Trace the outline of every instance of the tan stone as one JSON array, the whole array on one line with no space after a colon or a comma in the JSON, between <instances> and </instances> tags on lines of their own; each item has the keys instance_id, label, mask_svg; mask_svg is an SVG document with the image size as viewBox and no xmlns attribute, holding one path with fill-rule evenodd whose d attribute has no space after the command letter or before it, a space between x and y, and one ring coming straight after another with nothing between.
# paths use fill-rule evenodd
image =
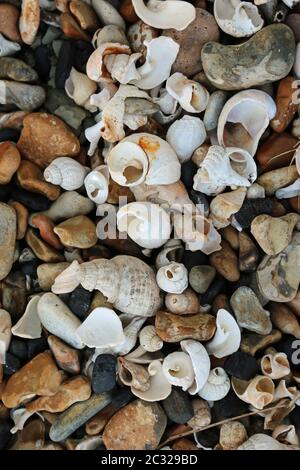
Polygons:
<instances>
[{"instance_id":1,"label":"tan stone","mask_svg":"<svg viewBox=\"0 0 300 470\"><path fill-rule=\"evenodd\" d=\"M6 3L2 3L4 4L0 4L0 33L4 35L8 39L15 42L22 42L21 37L19 31L18 24L20 13L18 9L13 5Z\"/></svg>"},{"instance_id":2,"label":"tan stone","mask_svg":"<svg viewBox=\"0 0 300 470\"><path fill-rule=\"evenodd\" d=\"M70 13L66 12L60 15L60 22L61 28L65 35L73 39L88 41L88 43L91 39L80 26L75 19Z\"/></svg>"},{"instance_id":3,"label":"tan stone","mask_svg":"<svg viewBox=\"0 0 300 470\"><path fill-rule=\"evenodd\" d=\"M293 183L299 176L296 165L290 165L285 167L269 171L259 176L256 182L260 185L264 187L267 196L273 196L277 190Z\"/></svg>"},{"instance_id":4,"label":"tan stone","mask_svg":"<svg viewBox=\"0 0 300 470\"><path fill-rule=\"evenodd\" d=\"M6 184L10 182L14 174L18 169L21 162L21 157L19 152L16 146L10 142L7 141L0 144L0 184Z\"/></svg>"},{"instance_id":5,"label":"tan stone","mask_svg":"<svg viewBox=\"0 0 300 470\"><path fill-rule=\"evenodd\" d=\"M28 223L28 218L29 214L28 210L24 205L17 201L13 201L8 204L15 210L17 218L17 230L16 239L19 240L23 239L25 235L27 229Z\"/></svg>"},{"instance_id":6,"label":"tan stone","mask_svg":"<svg viewBox=\"0 0 300 470\"><path fill-rule=\"evenodd\" d=\"M60 240L63 245L69 247L82 248L89 248L93 246L97 243L98 239L96 233L96 227L94 223L86 216L81 215L79 216L73 217L61 223L54 228L54 233L57 234Z\"/></svg>"},{"instance_id":7,"label":"tan stone","mask_svg":"<svg viewBox=\"0 0 300 470\"><path fill-rule=\"evenodd\" d=\"M99 21L97 16L93 8L82 0L72 0L69 5L70 11L74 15L80 26L84 30L91 30L92 32L99 28Z\"/></svg>"},{"instance_id":8,"label":"tan stone","mask_svg":"<svg viewBox=\"0 0 300 470\"><path fill-rule=\"evenodd\" d=\"M7 276L11 269L14 259L15 242L16 238L17 219L15 210L7 204L0 202L0 280L4 279Z\"/></svg>"},{"instance_id":9,"label":"tan stone","mask_svg":"<svg viewBox=\"0 0 300 470\"><path fill-rule=\"evenodd\" d=\"M47 263L47 262L52 263L64 261L64 256L37 236L32 229L28 229L26 233L25 239L27 243L37 257L43 261Z\"/></svg>"},{"instance_id":10,"label":"tan stone","mask_svg":"<svg viewBox=\"0 0 300 470\"><path fill-rule=\"evenodd\" d=\"M240 350L244 352L253 356L260 350L264 349L273 344L277 342L282 338L282 334L279 330L273 329L270 334L266 335L262 335L254 333L243 333L241 343Z\"/></svg>"},{"instance_id":11,"label":"tan stone","mask_svg":"<svg viewBox=\"0 0 300 470\"><path fill-rule=\"evenodd\" d=\"M238 258L236 254L231 247L227 241L223 240L221 243L222 249L219 251L212 253L209 258L212 266L214 266L218 273L222 275L225 279L231 282L235 282L239 280L240 274L238 264Z\"/></svg>"},{"instance_id":12,"label":"tan stone","mask_svg":"<svg viewBox=\"0 0 300 470\"><path fill-rule=\"evenodd\" d=\"M79 355L78 351L68 345L61 340L57 337L53 335L49 335L47 340L50 348L53 354L56 361L60 368L71 374L78 374L80 371L80 362Z\"/></svg>"},{"instance_id":13,"label":"tan stone","mask_svg":"<svg viewBox=\"0 0 300 470\"><path fill-rule=\"evenodd\" d=\"M43 174L40 168L35 164L29 161L23 160L17 172L17 179L19 184L22 188L31 192L38 193L43 195L52 201L56 200L59 196L61 191L60 187L42 180Z\"/></svg>"},{"instance_id":14,"label":"tan stone","mask_svg":"<svg viewBox=\"0 0 300 470\"><path fill-rule=\"evenodd\" d=\"M288 126L292 120L297 111L298 105L298 101L294 99L295 89L295 79L293 76L289 76L282 79L279 83L276 98L276 103L277 111L275 117L270 121L270 125L276 133L282 133Z\"/></svg>"},{"instance_id":15,"label":"tan stone","mask_svg":"<svg viewBox=\"0 0 300 470\"><path fill-rule=\"evenodd\" d=\"M22 131L17 145L22 155L26 158L42 168L46 167L57 157L65 156L74 157L80 152L80 145L78 139L62 120L57 117L47 113L30 113L24 118Z\"/></svg>"},{"instance_id":16,"label":"tan stone","mask_svg":"<svg viewBox=\"0 0 300 470\"><path fill-rule=\"evenodd\" d=\"M156 315L155 320L155 329L157 334L163 341L172 343L187 339L193 339L201 341L207 341L213 337L216 329L216 321L214 316L205 313L201 313L194 315L187 316L187 315L182 316L163 311L159 311Z\"/></svg>"},{"instance_id":17,"label":"tan stone","mask_svg":"<svg viewBox=\"0 0 300 470\"><path fill-rule=\"evenodd\" d=\"M172 450L181 451L197 451L201 450L195 445L197 444L194 443L190 440L186 438L182 438L178 440L172 445Z\"/></svg>"},{"instance_id":18,"label":"tan stone","mask_svg":"<svg viewBox=\"0 0 300 470\"><path fill-rule=\"evenodd\" d=\"M60 262L56 263L44 263L38 266L37 271L38 282L41 289L47 292L51 290L51 288L54 283L56 277L67 268L71 264L68 262Z\"/></svg>"}]
</instances>

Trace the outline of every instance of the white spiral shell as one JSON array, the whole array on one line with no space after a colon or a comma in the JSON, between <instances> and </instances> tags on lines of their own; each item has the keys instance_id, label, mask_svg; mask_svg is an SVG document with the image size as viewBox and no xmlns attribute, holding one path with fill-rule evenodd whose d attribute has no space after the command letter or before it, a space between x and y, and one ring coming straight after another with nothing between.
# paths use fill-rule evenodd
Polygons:
<instances>
[{"instance_id":1,"label":"white spiral shell","mask_svg":"<svg viewBox=\"0 0 300 470\"><path fill-rule=\"evenodd\" d=\"M52 161L48 167L44 171L44 177L46 181L55 185L58 185L64 189L69 191L79 189L83 184L86 176L89 170L74 159L67 157L59 157Z\"/></svg>"},{"instance_id":2,"label":"white spiral shell","mask_svg":"<svg viewBox=\"0 0 300 470\"><path fill-rule=\"evenodd\" d=\"M200 118L187 115L186 115L172 123L167 132L166 139L175 151L181 163L182 163L190 159L194 151L205 141L207 136L204 124Z\"/></svg>"},{"instance_id":3,"label":"white spiral shell","mask_svg":"<svg viewBox=\"0 0 300 470\"><path fill-rule=\"evenodd\" d=\"M166 88L168 92L173 98L177 100L182 108L186 111L192 113L199 113L205 110L209 100L209 94L205 87L199 83L195 81L189 79L184 75L182 73L176 72L168 78L166 84Z\"/></svg>"},{"instance_id":4,"label":"white spiral shell","mask_svg":"<svg viewBox=\"0 0 300 470\"><path fill-rule=\"evenodd\" d=\"M157 282L159 287L167 293L180 294L188 287L188 271L182 263L172 262L170 264L160 267L158 271L156 277Z\"/></svg>"},{"instance_id":5,"label":"white spiral shell","mask_svg":"<svg viewBox=\"0 0 300 470\"><path fill-rule=\"evenodd\" d=\"M290 374L291 370L290 367L289 362L285 353L276 353L274 354L267 354L262 357L261 362L261 369L263 374L273 379L280 379Z\"/></svg>"},{"instance_id":6,"label":"white spiral shell","mask_svg":"<svg viewBox=\"0 0 300 470\"><path fill-rule=\"evenodd\" d=\"M216 401L220 400L225 397L228 393L230 389L230 381L224 369L220 367L218 367L211 370L207 381L203 388L199 391L198 395L202 398L209 401Z\"/></svg>"},{"instance_id":7,"label":"white spiral shell","mask_svg":"<svg viewBox=\"0 0 300 470\"><path fill-rule=\"evenodd\" d=\"M172 386L165 376L163 372L162 363L158 360L154 360L149 364L148 368L148 372L150 376L150 385L148 390L144 391L131 387L132 393L139 398L148 402L154 402L166 399L170 395L172 390Z\"/></svg>"},{"instance_id":8,"label":"white spiral shell","mask_svg":"<svg viewBox=\"0 0 300 470\"><path fill-rule=\"evenodd\" d=\"M190 356L195 374L195 378L193 384L189 387L188 392L192 395L197 394L203 387L206 383L208 379L210 371L210 359L205 348L200 342L193 340L184 340L180 342L181 349L185 352Z\"/></svg>"},{"instance_id":9,"label":"white spiral shell","mask_svg":"<svg viewBox=\"0 0 300 470\"><path fill-rule=\"evenodd\" d=\"M155 327L152 325L147 325L140 331L139 336L140 344L146 351L150 352L154 352L160 350L163 346L163 342L160 337L156 334Z\"/></svg>"},{"instance_id":10,"label":"white spiral shell","mask_svg":"<svg viewBox=\"0 0 300 470\"><path fill-rule=\"evenodd\" d=\"M239 398L245 402L253 406L258 409L262 409L266 406L272 402L275 390L275 387L273 382L270 378L265 376L258 375L249 381L245 381L234 377L232 379L232 386L234 391Z\"/></svg>"},{"instance_id":11,"label":"white spiral shell","mask_svg":"<svg viewBox=\"0 0 300 470\"><path fill-rule=\"evenodd\" d=\"M222 358L231 355L239 349L241 340L241 334L240 329L234 317L228 312L224 309L220 309L217 314L216 324L217 328L216 332L213 338L206 346L208 353L213 355L218 358Z\"/></svg>"},{"instance_id":12,"label":"white spiral shell","mask_svg":"<svg viewBox=\"0 0 300 470\"><path fill-rule=\"evenodd\" d=\"M172 385L181 387L185 391L193 384L195 375L191 360L188 354L184 352L180 351L176 351L166 356L163 362L162 367L163 372L166 378Z\"/></svg>"},{"instance_id":13,"label":"white spiral shell","mask_svg":"<svg viewBox=\"0 0 300 470\"><path fill-rule=\"evenodd\" d=\"M85 177L84 181L84 185L88 196L91 200L97 204L101 204L105 203L108 197L109 189L109 173L107 165L100 165L93 170Z\"/></svg>"}]
</instances>

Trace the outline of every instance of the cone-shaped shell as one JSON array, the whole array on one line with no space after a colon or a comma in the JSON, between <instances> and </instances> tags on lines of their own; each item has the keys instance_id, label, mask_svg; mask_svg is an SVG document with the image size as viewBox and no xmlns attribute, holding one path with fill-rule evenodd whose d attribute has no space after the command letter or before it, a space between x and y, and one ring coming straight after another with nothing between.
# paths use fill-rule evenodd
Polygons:
<instances>
[{"instance_id":1,"label":"cone-shaped shell","mask_svg":"<svg viewBox=\"0 0 300 470\"><path fill-rule=\"evenodd\" d=\"M47 182L57 185L61 186L64 190L74 190L79 188L83 185L85 177L88 171L88 169L75 160L71 158L67 157L59 157L51 162L51 163L44 171L44 177Z\"/></svg>"},{"instance_id":2,"label":"cone-shaped shell","mask_svg":"<svg viewBox=\"0 0 300 470\"><path fill-rule=\"evenodd\" d=\"M220 400L225 397L228 393L230 389L230 381L224 369L218 367L211 370L206 383L203 388L199 391L198 395L202 398L209 401L216 401Z\"/></svg>"},{"instance_id":3,"label":"cone-shaped shell","mask_svg":"<svg viewBox=\"0 0 300 470\"><path fill-rule=\"evenodd\" d=\"M195 7L189 3L184 1L172 0L160 1L162 0L150 0L145 6L144 0L133 0L132 3L137 16L146 24L158 29L166 29L173 28L177 30L183 30L195 19L196 13Z\"/></svg>"},{"instance_id":4,"label":"cone-shaped shell","mask_svg":"<svg viewBox=\"0 0 300 470\"><path fill-rule=\"evenodd\" d=\"M176 72L168 78L166 84L166 88L168 92L173 98L177 100L182 108L186 111L192 113L199 113L205 110L209 100L209 94L205 87L199 83L195 81L189 79L184 75L182 73Z\"/></svg>"},{"instance_id":5,"label":"cone-shaped shell","mask_svg":"<svg viewBox=\"0 0 300 470\"><path fill-rule=\"evenodd\" d=\"M239 349L241 340L241 334L240 329L236 321L232 315L224 309L220 309L217 314L217 321L216 319L217 329L215 335L211 341L207 345L207 351L211 354L218 358L222 358L231 355Z\"/></svg>"}]
</instances>

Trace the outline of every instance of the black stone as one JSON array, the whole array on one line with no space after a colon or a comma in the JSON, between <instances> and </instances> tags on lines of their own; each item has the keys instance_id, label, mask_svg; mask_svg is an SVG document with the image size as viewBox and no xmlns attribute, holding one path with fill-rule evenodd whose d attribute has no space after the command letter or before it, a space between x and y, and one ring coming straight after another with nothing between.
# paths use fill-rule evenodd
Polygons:
<instances>
[{"instance_id":1,"label":"black stone","mask_svg":"<svg viewBox=\"0 0 300 470\"><path fill-rule=\"evenodd\" d=\"M41 81L44 82L48 82L51 67L50 56L51 56L49 48L46 46L42 45L34 49L35 61L35 68Z\"/></svg>"},{"instance_id":2,"label":"black stone","mask_svg":"<svg viewBox=\"0 0 300 470\"><path fill-rule=\"evenodd\" d=\"M12 437L12 435L10 432L10 430L12 426L6 421L0 420L0 450L4 450L7 448L7 444L8 444Z\"/></svg>"},{"instance_id":3,"label":"black stone","mask_svg":"<svg viewBox=\"0 0 300 470\"><path fill-rule=\"evenodd\" d=\"M27 349L28 361L35 357L35 356L49 348L48 345L46 338L40 338L27 340Z\"/></svg>"},{"instance_id":4,"label":"black stone","mask_svg":"<svg viewBox=\"0 0 300 470\"><path fill-rule=\"evenodd\" d=\"M224 278L220 276L217 276L213 281L208 290L202 295L201 296L201 305L203 306L207 304L211 305L216 296L221 293L225 291L226 287L226 282Z\"/></svg>"},{"instance_id":5,"label":"black stone","mask_svg":"<svg viewBox=\"0 0 300 470\"><path fill-rule=\"evenodd\" d=\"M219 432L217 428L211 428L197 433L197 439L200 444L204 447L208 449L211 449L215 447L219 442Z\"/></svg>"},{"instance_id":6,"label":"black stone","mask_svg":"<svg viewBox=\"0 0 300 470\"><path fill-rule=\"evenodd\" d=\"M24 263L22 263L20 265L20 269L24 275L28 275L32 277L33 278L37 278L37 270L38 266L42 263L41 260L35 259Z\"/></svg>"},{"instance_id":7,"label":"black stone","mask_svg":"<svg viewBox=\"0 0 300 470\"><path fill-rule=\"evenodd\" d=\"M51 206L52 202L44 196L39 194L35 194L18 187L13 186L11 192L11 197L17 201L25 205L29 209L33 211L42 211L47 210Z\"/></svg>"},{"instance_id":8,"label":"black stone","mask_svg":"<svg viewBox=\"0 0 300 470\"><path fill-rule=\"evenodd\" d=\"M64 41L60 49L55 74L55 84L58 89L65 89L65 83L70 74L72 68L74 64L76 52L75 46L73 42L69 40L70 41Z\"/></svg>"},{"instance_id":9,"label":"black stone","mask_svg":"<svg viewBox=\"0 0 300 470\"><path fill-rule=\"evenodd\" d=\"M123 407L129 403L135 398L131 391L129 387L125 387L127 388L122 388L116 389L112 391L111 400L111 404L117 409L119 409Z\"/></svg>"},{"instance_id":10,"label":"black stone","mask_svg":"<svg viewBox=\"0 0 300 470\"><path fill-rule=\"evenodd\" d=\"M21 362L19 358L9 352L6 352L6 362L3 366L3 372L5 376L9 376L14 374L16 372L21 368Z\"/></svg>"},{"instance_id":11,"label":"black stone","mask_svg":"<svg viewBox=\"0 0 300 470\"><path fill-rule=\"evenodd\" d=\"M300 349L299 340L297 340L294 336L288 335L283 335L281 341L276 344L276 348L277 350L286 354L290 364L292 370L295 370L300 371Z\"/></svg>"},{"instance_id":12,"label":"black stone","mask_svg":"<svg viewBox=\"0 0 300 470\"><path fill-rule=\"evenodd\" d=\"M10 197L11 191L11 185L7 184L8 185L0 185L0 201L4 202L5 201Z\"/></svg>"},{"instance_id":13,"label":"black stone","mask_svg":"<svg viewBox=\"0 0 300 470\"><path fill-rule=\"evenodd\" d=\"M170 395L166 399L162 401L162 405L166 413L168 418L173 422L177 424L184 424L192 418L194 414L192 404L189 395L182 390L181 388L177 387L173 387Z\"/></svg>"},{"instance_id":14,"label":"black stone","mask_svg":"<svg viewBox=\"0 0 300 470\"><path fill-rule=\"evenodd\" d=\"M23 363L27 362L28 357L27 354L27 345L25 340L22 340L18 338L12 338L9 348L9 352L16 357Z\"/></svg>"},{"instance_id":15,"label":"black stone","mask_svg":"<svg viewBox=\"0 0 300 470\"><path fill-rule=\"evenodd\" d=\"M86 434L85 429L85 425L84 425L80 427L72 434L72 437L75 439L82 439L84 438Z\"/></svg>"},{"instance_id":16,"label":"black stone","mask_svg":"<svg viewBox=\"0 0 300 470\"><path fill-rule=\"evenodd\" d=\"M184 162L181 166L181 180L187 189L189 189L193 187L193 178L198 169L197 165L191 160L190 160L186 162Z\"/></svg>"},{"instance_id":17,"label":"black stone","mask_svg":"<svg viewBox=\"0 0 300 470\"><path fill-rule=\"evenodd\" d=\"M116 383L116 357L112 355L108 354L102 354L97 357L93 370L92 379L92 388L93 392L97 394L110 391L115 387Z\"/></svg>"},{"instance_id":18,"label":"black stone","mask_svg":"<svg viewBox=\"0 0 300 470\"><path fill-rule=\"evenodd\" d=\"M17 142L19 139L20 134L20 130L15 129L11 128L5 128L0 130L0 142L3 142L8 140L10 141Z\"/></svg>"},{"instance_id":19,"label":"black stone","mask_svg":"<svg viewBox=\"0 0 300 470\"><path fill-rule=\"evenodd\" d=\"M94 49L91 43L85 41L81 41L79 40L75 42L76 50L76 51L74 59L74 66L79 72L86 73L86 64L90 56L94 50Z\"/></svg>"},{"instance_id":20,"label":"black stone","mask_svg":"<svg viewBox=\"0 0 300 470\"><path fill-rule=\"evenodd\" d=\"M86 316L86 314L88 311L91 303L92 293L83 288L84 287L79 286L72 292L70 296L68 301L68 305L74 314L78 317L83 320Z\"/></svg>"},{"instance_id":21,"label":"black stone","mask_svg":"<svg viewBox=\"0 0 300 470\"><path fill-rule=\"evenodd\" d=\"M200 206L199 208L201 212L208 213L209 211L209 203L206 195L200 192L193 189L188 190L190 198L195 205L199 205Z\"/></svg>"},{"instance_id":22,"label":"black stone","mask_svg":"<svg viewBox=\"0 0 300 470\"><path fill-rule=\"evenodd\" d=\"M258 374L260 370L256 360L253 356L241 351L238 351L231 355L226 359L223 367L226 372L231 376L244 380L249 380L253 378Z\"/></svg>"},{"instance_id":23,"label":"black stone","mask_svg":"<svg viewBox=\"0 0 300 470\"><path fill-rule=\"evenodd\" d=\"M300 407L298 406L296 406L294 410L291 412L289 416L292 424L293 424L298 432L300 432Z\"/></svg>"},{"instance_id":24,"label":"black stone","mask_svg":"<svg viewBox=\"0 0 300 470\"><path fill-rule=\"evenodd\" d=\"M185 250L183 255L182 262L189 272L194 266L205 264L207 264L207 256L203 253L200 251L193 252L188 250Z\"/></svg>"},{"instance_id":25,"label":"black stone","mask_svg":"<svg viewBox=\"0 0 300 470\"><path fill-rule=\"evenodd\" d=\"M212 421L218 421L229 418L233 417L238 416L247 412L248 410L248 405L237 397L233 391L230 391L223 399L215 402L214 403L213 411L215 419Z\"/></svg>"},{"instance_id":26,"label":"black stone","mask_svg":"<svg viewBox=\"0 0 300 470\"><path fill-rule=\"evenodd\" d=\"M259 198L257 199L245 199L244 203L238 213L235 214L235 219L242 228L249 228L252 222L255 217L261 214L266 214L271 215L273 208L273 202L271 198Z\"/></svg>"}]
</instances>

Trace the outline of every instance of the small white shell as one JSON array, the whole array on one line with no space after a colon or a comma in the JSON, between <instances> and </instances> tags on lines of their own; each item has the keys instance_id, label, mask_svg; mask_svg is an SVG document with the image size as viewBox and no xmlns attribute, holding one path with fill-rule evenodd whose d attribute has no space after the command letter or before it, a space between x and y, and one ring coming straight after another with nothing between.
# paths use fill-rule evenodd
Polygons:
<instances>
[{"instance_id":1,"label":"small white shell","mask_svg":"<svg viewBox=\"0 0 300 470\"><path fill-rule=\"evenodd\" d=\"M209 401L216 401L220 400L225 397L228 393L230 389L230 381L224 369L220 367L217 367L211 370L207 381L203 388L199 391L198 395L202 398Z\"/></svg>"},{"instance_id":2,"label":"small white shell","mask_svg":"<svg viewBox=\"0 0 300 470\"><path fill-rule=\"evenodd\" d=\"M196 13L195 7L189 3L184 1L170 0L160 1L162 0L152 0L148 1L147 6L144 4L144 0L133 0L132 3L137 16L145 23L157 29L166 29L173 28L177 30L183 30L195 19Z\"/></svg>"},{"instance_id":3,"label":"small white shell","mask_svg":"<svg viewBox=\"0 0 300 470\"><path fill-rule=\"evenodd\" d=\"M101 84L100 83L101 91L98 93L94 94L90 96L90 104L102 111L103 110L105 106L115 94L116 93L118 89L115 84L111 83L107 83L105 82Z\"/></svg>"},{"instance_id":4,"label":"small white shell","mask_svg":"<svg viewBox=\"0 0 300 470\"><path fill-rule=\"evenodd\" d=\"M199 113L205 110L209 100L209 93L204 86L197 82L189 79L184 75L182 73L176 72L168 78L166 84L166 88L169 94L175 99L176 99L184 110L191 113Z\"/></svg>"},{"instance_id":5,"label":"small white shell","mask_svg":"<svg viewBox=\"0 0 300 470\"><path fill-rule=\"evenodd\" d=\"M85 177L84 184L87 194L90 199L97 204L102 204L106 202L108 196L109 190L109 171L107 165L100 165L92 171Z\"/></svg>"},{"instance_id":6,"label":"small white shell","mask_svg":"<svg viewBox=\"0 0 300 470\"><path fill-rule=\"evenodd\" d=\"M91 95L97 90L97 84L93 81L86 75L77 71L73 66L70 73L70 75L65 83L65 90L68 96L79 106L83 107L92 112L96 112L96 107L91 105L90 100Z\"/></svg>"},{"instance_id":7,"label":"small white shell","mask_svg":"<svg viewBox=\"0 0 300 470\"><path fill-rule=\"evenodd\" d=\"M195 376L191 360L187 353L179 351L170 354L163 360L162 369L164 374L166 378L172 385L181 387L185 391L193 384Z\"/></svg>"},{"instance_id":8,"label":"small white shell","mask_svg":"<svg viewBox=\"0 0 300 470\"><path fill-rule=\"evenodd\" d=\"M21 50L21 46L20 44L7 40L0 32L0 57L11 56Z\"/></svg>"},{"instance_id":9,"label":"small white shell","mask_svg":"<svg viewBox=\"0 0 300 470\"><path fill-rule=\"evenodd\" d=\"M239 398L245 402L250 404L256 408L261 410L273 401L273 399L275 388L273 381L269 377L258 375L249 381L245 381L234 377L232 379L232 386L234 391Z\"/></svg>"},{"instance_id":10,"label":"small white shell","mask_svg":"<svg viewBox=\"0 0 300 470\"><path fill-rule=\"evenodd\" d=\"M249 2L237 0L214 0L214 16L218 24L223 31L228 34L235 37L245 37L253 35L263 27L264 22L256 6Z\"/></svg>"},{"instance_id":11,"label":"small white shell","mask_svg":"<svg viewBox=\"0 0 300 470\"><path fill-rule=\"evenodd\" d=\"M111 349L111 353L121 355L125 355L129 353L133 348L137 341L138 335L139 332L146 320L145 317L138 316L132 317L132 315L125 314L121 314L119 317L122 323L124 331L125 340L120 344L116 346Z\"/></svg>"},{"instance_id":12,"label":"small white shell","mask_svg":"<svg viewBox=\"0 0 300 470\"><path fill-rule=\"evenodd\" d=\"M27 303L26 309L22 317L18 321L11 329L13 335L24 338L35 339L41 337L42 327L40 319L38 315L37 308L38 303L40 299L40 295L36 295Z\"/></svg>"},{"instance_id":13,"label":"small white shell","mask_svg":"<svg viewBox=\"0 0 300 470\"><path fill-rule=\"evenodd\" d=\"M42 414L38 412L33 411L35 412L27 411L26 407L22 407L20 408L15 408L11 410L10 415L10 416L14 423L14 428L13 426L10 430L11 434L15 434L19 431L23 430L25 424L30 417L35 414L38 415L44 422L44 418Z\"/></svg>"},{"instance_id":14,"label":"small white shell","mask_svg":"<svg viewBox=\"0 0 300 470\"><path fill-rule=\"evenodd\" d=\"M294 450L299 448L297 447L291 446L283 444L279 442L271 436L262 433L258 433L253 435L245 442L240 446L239 446L237 450L248 451L258 451L265 450L269 451L280 450Z\"/></svg>"},{"instance_id":15,"label":"small white shell","mask_svg":"<svg viewBox=\"0 0 300 470\"><path fill-rule=\"evenodd\" d=\"M110 54L105 56L103 62L106 68L109 72L112 78L116 80L122 84L126 84L132 81L140 79L140 75L136 68L136 64L137 60L141 57L142 53L135 53L130 55L126 54Z\"/></svg>"},{"instance_id":16,"label":"small white shell","mask_svg":"<svg viewBox=\"0 0 300 470\"><path fill-rule=\"evenodd\" d=\"M262 357L261 362L261 369L263 374L273 379L280 379L290 374L291 373L289 362L285 353L278 353L274 354L267 354Z\"/></svg>"},{"instance_id":17,"label":"small white shell","mask_svg":"<svg viewBox=\"0 0 300 470\"><path fill-rule=\"evenodd\" d=\"M148 368L148 372L150 376L150 386L148 390L144 392L133 387L131 387L132 393L139 398L148 402L153 402L163 400L170 395L172 390L172 386L166 378L163 372L162 363L158 360L154 360L149 364Z\"/></svg>"},{"instance_id":18,"label":"small white shell","mask_svg":"<svg viewBox=\"0 0 300 470\"><path fill-rule=\"evenodd\" d=\"M276 105L273 99L266 93L262 91L253 89L240 91L227 101L224 106L219 117L218 123L217 134L219 145L241 148L249 152L253 156L255 155L260 139L269 124L270 120L273 119L276 113ZM236 133L234 132L232 123L240 125L234 127ZM226 133L226 127L228 123L230 128Z\"/></svg>"},{"instance_id":19,"label":"small white shell","mask_svg":"<svg viewBox=\"0 0 300 470\"><path fill-rule=\"evenodd\" d=\"M145 180L149 164L147 156L143 149L136 143L126 141L122 141L114 147L109 153L107 159L108 168L112 179L121 185L131 187L139 184Z\"/></svg>"},{"instance_id":20,"label":"small white shell","mask_svg":"<svg viewBox=\"0 0 300 470\"><path fill-rule=\"evenodd\" d=\"M117 226L119 231L128 233L131 239L144 248L150 248L148 249L158 248L164 244L170 238L171 230L171 226L170 217L168 213L158 205L146 202L132 202L120 208L117 214Z\"/></svg>"},{"instance_id":21,"label":"small white shell","mask_svg":"<svg viewBox=\"0 0 300 470\"><path fill-rule=\"evenodd\" d=\"M180 162L182 163L190 159L194 151L205 141L207 136L203 121L199 118L193 116L185 115L181 119L177 120L173 123L172 123L167 132L166 139L175 151L178 157Z\"/></svg>"},{"instance_id":22,"label":"small white shell","mask_svg":"<svg viewBox=\"0 0 300 470\"><path fill-rule=\"evenodd\" d=\"M0 309L0 364L5 364L6 362L6 352L8 349L10 344L11 336L11 325L12 327L11 317L9 313L5 310L4 309Z\"/></svg>"},{"instance_id":23,"label":"small white shell","mask_svg":"<svg viewBox=\"0 0 300 470\"><path fill-rule=\"evenodd\" d=\"M90 144L88 151L88 155L91 156L94 154L97 148L99 141L101 137L101 130L103 127L103 122L100 118L100 121L96 122L97 123L90 127L85 129L85 136L87 140Z\"/></svg>"},{"instance_id":24,"label":"small white shell","mask_svg":"<svg viewBox=\"0 0 300 470\"><path fill-rule=\"evenodd\" d=\"M150 352L154 352L160 350L163 346L163 342L160 337L156 334L155 327L152 325L147 325L140 331L139 336L140 343L144 350Z\"/></svg>"},{"instance_id":25,"label":"small white shell","mask_svg":"<svg viewBox=\"0 0 300 470\"><path fill-rule=\"evenodd\" d=\"M74 190L80 188L83 184L86 176L89 170L74 159L67 157L59 157L52 161L50 165L44 170L44 177L47 182L60 186L64 189L69 191Z\"/></svg>"},{"instance_id":26,"label":"small white shell","mask_svg":"<svg viewBox=\"0 0 300 470\"><path fill-rule=\"evenodd\" d=\"M146 59L144 64L137 69L137 73L141 77L130 81L139 88L147 90L152 89L161 84L168 79L173 64L179 51L179 44L175 42L172 38L164 36L157 37L148 42L144 42L147 48Z\"/></svg>"},{"instance_id":27,"label":"small white shell","mask_svg":"<svg viewBox=\"0 0 300 470\"><path fill-rule=\"evenodd\" d=\"M124 342L125 338L121 321L116 313L111 309L103 307L98 307L93 310L76 331L76 334L85 345L89 347L105 348L119 345Z\"/></svg>"},{"instance_id":28,"label":"small white shell","mask_svg":"<svg viewBox=\"0 0 300 470\"><path fill-rule=\"evenodd\" d=\"M156 93L153 98L153 102L159 105L161 112L166 115L173 115L176 111L176 109L178 105L178 101L170 95L166 89L161 87L158 93L158 97ZM153 90L151 90L151 96L153 96ZM157 91L157 88L153 89Z\"/></svg>"},{"instance_id":29,"label":"small white shell","mask_svg":"<svg viewBox=\"0 0 300 470\"><path fill-rule=\"evenodd\" d=\"M164 291L168 293L181 294L188 286L188 271L182 263L172 262L170 264L162 267L158 270L156 277L157 283L160 288Z\"/></svg>"},{"instance_id":30,"label":"small white shell","mask_svg":"<svg viewBox=\"0 0 300 470\"><path fill-rule=\"evenodd\" d=\"M192 395L197 394L203 387L206 383L208 379L210 371L210 359L205 348L200 342L193 340L184 340L180 342L181 349L189 355L192 362L193 367L195 375L195 379L192 385L189 387L188 392Z\"/></svg>"},{"instance_id":31,"label":"small white shell","mask_svg":"<svg viewBox=\"0 0 300 470\"><path fill-rule=\"evenodd\" d=\"M224 309L220 309L217 314L216 324L217 328L216 332L212 340L206 345L208 353L213 355L218 358L222 358L232 354L238 350L240 346L241 338L241 334L240 329L236 321L232 315Z\"/></svg>"}]
</instances>

